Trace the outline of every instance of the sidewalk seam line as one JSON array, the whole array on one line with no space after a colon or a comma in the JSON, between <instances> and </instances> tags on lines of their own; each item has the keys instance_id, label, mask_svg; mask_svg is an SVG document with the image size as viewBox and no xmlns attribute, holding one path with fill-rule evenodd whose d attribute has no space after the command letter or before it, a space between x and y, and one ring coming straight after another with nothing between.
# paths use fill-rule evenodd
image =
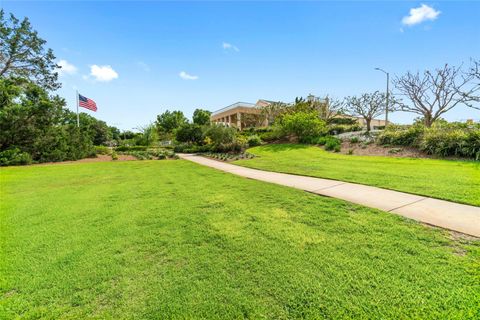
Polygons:
<instances>
[{"instance_id":1,"label":"sidewalk seam line","mask_svg":"<svg viewBox=\"0 0 480 320\"><path fill-rule=\"evenodd\" d=\"M425 197L421 199L420 199L404 205L402 205L398 207L388 210L387 212L391 212L398 209L414 204L427 199L429 198Z\"/></svg>"},{"instance_id":2,"label":"sidewalk seam line","mask_svg":"<svg viewBox=\"0 0 480 320\"><path fill-rule=\"evenodd\" d=\"M310 191L314 193L315 193L315 192L331 188L346 184L348 182L341 182L343 183L336 184L331 186L325 187L318 189Z\"/></svg>"}]
</instances>

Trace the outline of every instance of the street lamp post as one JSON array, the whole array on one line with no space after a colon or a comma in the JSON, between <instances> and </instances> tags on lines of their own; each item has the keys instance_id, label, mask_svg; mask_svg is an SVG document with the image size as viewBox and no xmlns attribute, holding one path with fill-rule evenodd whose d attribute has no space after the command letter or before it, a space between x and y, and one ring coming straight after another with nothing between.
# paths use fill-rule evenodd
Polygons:
<instances>
[{"instance_id":1,"label":"street lamp post","mask_svg":"<svg viewBox=\"0 0 480 320\"><path fill-rule=\"evenodd\" d=\"M386 74L387 79L386 92L386 101L385 118L385 127L387 126L388 122L388 117L389 99L389 73L382 69L377 67L375 70L383 72L385 74Z\"/></svg>"}]
</instances>

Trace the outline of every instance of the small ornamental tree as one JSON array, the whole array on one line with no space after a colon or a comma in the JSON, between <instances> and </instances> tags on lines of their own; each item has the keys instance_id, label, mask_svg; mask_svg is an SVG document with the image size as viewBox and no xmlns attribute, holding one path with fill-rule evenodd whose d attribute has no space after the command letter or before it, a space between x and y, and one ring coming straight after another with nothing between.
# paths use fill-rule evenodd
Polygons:
<instances>
[{"instance_id":1,"label":"small ornamental tree","mask_svg":"<svg viewBox=\"0 0 480 320\"><path fill-rule=\"evenodd\" d=\"M373 93L365 93L360 96L355 96L347 97L345 107L346 111L352 115L352 116L361 117L365 120L367 128L368 133L371 129L371 120L379 116L385 112L386 100L386 94L376 91Z\"/></svg>"}]
</instances>

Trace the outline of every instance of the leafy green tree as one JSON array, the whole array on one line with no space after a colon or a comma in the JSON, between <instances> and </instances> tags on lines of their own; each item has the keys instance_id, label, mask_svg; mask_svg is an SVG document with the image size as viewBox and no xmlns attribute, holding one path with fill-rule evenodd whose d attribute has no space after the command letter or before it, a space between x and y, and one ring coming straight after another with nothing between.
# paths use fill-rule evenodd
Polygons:
<instances>
[{"instance_id":1,"label":"leafy green tree","mask_svg":"<svg viewBox=\"0 0 480 320\"><path fill-rule=\"evenodd\" d=\"M164 133L169 134L173 133L173 131L188 122L182 111L175 111L171 112L168 110L163 113L157 116L156 126L157 126L159 133L164 134Z\"/></svg>"},{"instance_id":2,"label":"leafy green tree","mask_svg":"<svg viewBox=\"0 0 480 320\"><path fill-rule=\"evenodd\" d=\"M202 128L200 125L196 124L186 124L176 130L176 140L179 142L194 143L201 144L203 141L203 133Z\"/></svg>"},{"instance_id":3,"label":"leafy green tree","mask_svg":"<svg viewBox=\"0 0 480 320\"><path fill-rule=\"evenodd\" d=\"M317 112L297 112L295 113L287 114L282 118L281 125L283 132L287 135L292 135L296 137L301 141L302 141L308 138L317 137L326 133L326 125L324 121L319 119Z\"/></svg>"},{"instance_id":4,"label":"leafy green tree","mask_svg":"<svg viewBox=\"0 0 480 320\"><path fill-rule=\"evenodd\" d=\"M0 79L0 88L6 88L0 94L0 100L5 102L0 109L0 151L17 149L30 155L33 160L42 162L80 159L93 154L93 144L90 136L84 133L74 124L68 123L68 111L64 109L65 101L58 96L49 96L46 90L32 82L24 81L15 82L14 79Z\"/></svg>"},{"instance_id":5,"label":"leafy green tree","mask_svg":"<svg viewBox=\"0 0 480 320\"><path fill-rule=\"evenodd\" d=\"M213 125L209 127L208 127L204 135L211 140L212 144L216 145L223 144L230 144L235 142L236 140L237 130L233 128L229 127L225 127L220 125Z\"/></svg>"},{"instance_id":6,"label":"leafy green tree","mask_svg":"<svg viewBox=\"0 0 480 320\"><path fill-rule=\"evenodd\" d=\"M39 37L36 31L33 29L27 17L21 21L12 14L7 19L4 10L0 10L0 78L17 77L28 79L45 88L51 90L60 88L61 84L57 82L58 74L55 69L59 67L54 61L55 57L52 50L44 48L46 41Z\"/></svg>"},{"instance_id":7,"label":"leafy green tree","mask_svg":"<svg viewBox=\"0 0 480 320\"><path fill-rule=\"evenodd\" d=\"M193 123L199 125L206 125L210 124L210 120L211 112L207 110L200 109L196 109L193 114Z\"/></svg>"},{"instance_id":8,"label":"leafy green tree","mask_svg":"<svg viewBox=\"0 0 480 320\"><path fill-rule=\"evenodd\" d=\"M141 127L137 128L139 129L141 134L137 135L136 142L137 145L151 146L157 143L159 139L158 132L156 127L153 123L146 126Z\"/></svg>"}]
</instances>

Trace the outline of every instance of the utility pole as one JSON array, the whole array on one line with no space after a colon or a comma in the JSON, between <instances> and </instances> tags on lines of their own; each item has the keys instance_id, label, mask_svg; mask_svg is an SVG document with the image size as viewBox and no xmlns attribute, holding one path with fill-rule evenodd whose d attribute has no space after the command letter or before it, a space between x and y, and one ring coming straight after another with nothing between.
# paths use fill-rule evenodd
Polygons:
<instances>
[{"instance_id":1,"label":"utility pole","mask_svg":"<svg viewBox=\"0 0 480 320\"><path fill-rule=\"evenodd\" d=\"M386 101L385 118L385 128L388 124L388 119L389 101L389 73L382 69L377 67L375 70L383 72L386 76L387 81L386 88Z\"/></svg>"}]
</instances>

